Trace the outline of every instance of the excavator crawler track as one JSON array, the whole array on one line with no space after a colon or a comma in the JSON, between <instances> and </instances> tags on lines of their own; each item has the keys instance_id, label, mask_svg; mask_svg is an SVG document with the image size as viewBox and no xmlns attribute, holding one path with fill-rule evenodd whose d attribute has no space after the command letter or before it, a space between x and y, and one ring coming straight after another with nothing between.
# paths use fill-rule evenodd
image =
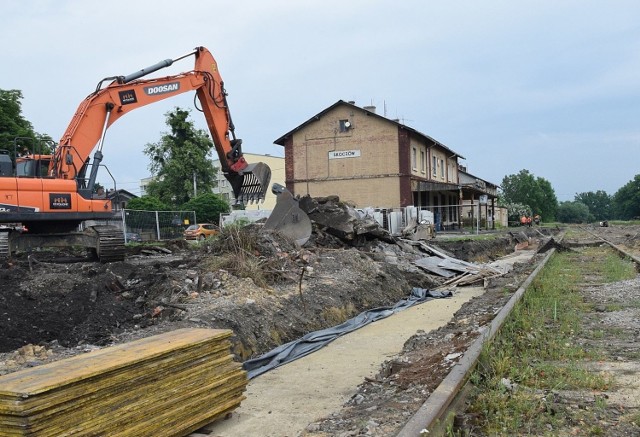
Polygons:
<instances>
[{"instance_id":1,"label":"excavator crawler track","mask_svg":"<svg viewBox=\"0 0 640 437\"><path fill-rule=\"evenodd\" d=\"M92 228L98 235L98 241L96 249L96 253L100 262L106 263L109 262L123 261L125 257L125 250L123 232L118 228L110 226L93 226Z\"/></svg>"},{"instance_id":2,"label":"excavator crawler track","mask_svg":"<svg viewBox=\"0 0 640 437\"><path fill-rule=\"evenodd\" d=\"M9 232L0 232L0 259L5 259L9 257L10 256L9 239Z\"/></svg>"}]
</instances>

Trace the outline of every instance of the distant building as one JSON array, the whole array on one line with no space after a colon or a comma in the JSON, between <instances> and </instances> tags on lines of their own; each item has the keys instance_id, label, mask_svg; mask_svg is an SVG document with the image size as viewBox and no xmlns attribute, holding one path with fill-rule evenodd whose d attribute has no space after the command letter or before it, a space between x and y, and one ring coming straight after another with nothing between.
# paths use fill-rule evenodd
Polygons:
<instances>
[{"instance_id":1,"label":"distant building","mask_svg":"<svg viewBox=\"0 0 640 437\"><path fill-rule=\"evenodd\" d=\"M148 177L140 180L140 195L141 197L147 195L147 189L149 185L154 179L154 177Z\"/></svg>"},{"instance_id":2,"label":"distant building","mask_svg":"<svg viewBox=\"0 0 640 437\"><path fill-rule=\"evenodd\" d=\"M463 223L468 225L472 222L479 223L481 228L490 229L494 229L496 224L507 227L508 221L506 208L501 208L496 205L496 201L499 186L471 174L467 172L465 166L459 166L460 190L464 194L461 200L461 218Z\"/></svg>"},{"instance_id":3,"label":"distant building","mask_svg":"<svg viewBox=\"0 0 640 437\"><path fill-rule=\"evenodd\" d=\"M127 191L122 189L114 190L107 190L106 196L112 203L112 211L120 211L127 208L127 205L130 200L139 197Z\"/></svg>"}]
</instances>

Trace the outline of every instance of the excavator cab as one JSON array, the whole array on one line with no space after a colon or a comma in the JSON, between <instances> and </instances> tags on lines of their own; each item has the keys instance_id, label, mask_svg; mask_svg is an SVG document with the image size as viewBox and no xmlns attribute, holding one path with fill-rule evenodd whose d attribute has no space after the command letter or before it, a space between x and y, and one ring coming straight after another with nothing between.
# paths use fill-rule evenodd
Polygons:
<instances>
[{"instance_id":1,"label":"excavator cab","mask_svg":"<svg viewBox=\"0 0 640 437\"><path fill-rule=\"evenodd\" d=\"M47 176L49 165L51 159L51 155L29 155L25 156L19 157L16 160L16 175L19 177L43 177Z\"/></svg>"}]
</instances>

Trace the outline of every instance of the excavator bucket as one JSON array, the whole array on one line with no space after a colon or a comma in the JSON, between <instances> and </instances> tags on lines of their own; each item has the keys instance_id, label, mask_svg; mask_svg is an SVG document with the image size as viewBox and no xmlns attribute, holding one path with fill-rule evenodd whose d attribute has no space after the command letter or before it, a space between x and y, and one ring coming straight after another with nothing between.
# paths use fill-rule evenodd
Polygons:
<instances>
[{"instance_id":1,"label":"excavator bucket","mask_svg":"<svg viewBox=\"0 0 640 437\"><path fill-rule=\"evenodd\" d=\"M299 202L286 188L279 184L273 184L272 191L277 196L276 205L262 228L265 230L274 230L294 240L301 246L307 242L311 236L312 228L311 221L307 215L299 206Z\"/></svg>"},{"instance_id":2,"label":"excavator bucket","mask_svg":"<svg viewBox=\"0 0 640 437\"><path fill-rule=\"evenodd\" d=\"M264 199L271 179L271 170L269 166L264 163L260 162L253 164L249 164L241 173L235 174L225 174L231 185L237 202L242 203L250 203L257 202Z\"/></svg>"}]
</instances>

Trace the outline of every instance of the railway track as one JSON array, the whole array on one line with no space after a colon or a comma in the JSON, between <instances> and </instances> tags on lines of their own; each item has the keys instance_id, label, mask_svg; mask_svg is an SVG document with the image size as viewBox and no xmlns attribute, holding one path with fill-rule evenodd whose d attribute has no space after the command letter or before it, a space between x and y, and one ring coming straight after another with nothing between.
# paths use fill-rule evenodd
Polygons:
<instances>
[{"instance_id":1,"label":"railway track","mask_svg":"<svg viewBox=\"0 0 640 437\"><path fill-rule=\"evenodd\" d=\"M451 356L454 361L466 348L467 341L476 337L478 326L484 326L510 296L504 292L505 287L513 292L543 255L536 255L537 242L530 247L518 250L495 261L495 267L513 268L509 275L497 278L497 285L491 279L491 292L487 294L481 280L479 285L459 287L450 299L438 299L405 310L341 337L320 350L251 380L247 389L247 398L229 420L216 423L196 432L193 436L209 435L219 437L242 435L283 436L308 436L357 435L361 431L377 436L395 435L402 420L408 420L408 411L415 411L426 396L438 383L450 366L449 362L441 365L445 356ZM405 343L412 343L420 356L405 357L401 353ZM430 338L431 333L437 332L440 340ZM397 386L409 388L397 391Z\"/></svg>"},{"instance_id":2,"label":"railway track","mask_svg":"<svg viewBox=\"0 0 640 437\"><path fill-rule=\"evenodd\" d=\"M556 238L559 243L572 250L568 267L581 278L578 291L589 310L582 315L582 331L575 336L575 341L586 349L599 351L599 359L586 359L572 364L609 379L609 385L599 390L550 390L543 396L547 410L540 413L557 416L538 432L554 435L600 435L617 436L640 435L640 282L637 278L627 281L609 282L599 270L590 267L604 262L612 253L634 263L636 272L640 263L638 251L623 247L624 242L638 236L612 233L607 229L577 227ZM544 259L522 284L507 303L498 313L481 336L477 338L426 401L397 434L398 437L408 437L428 435L497 435L490 431L481 431L477 421L470 425L467 420L473 400L474 385L470 380L483 350L487 349L525 294L532 293L530 286L557 252L555 248L548 252ZM505 428L498 435L528 434L538 435L535 430L516 430ZM510 383L506 381L504 390L511 390ZM549 409L551 397L554 405ZM565 419L564 424L558 417Z\"/></svg>"}]
</instances>

